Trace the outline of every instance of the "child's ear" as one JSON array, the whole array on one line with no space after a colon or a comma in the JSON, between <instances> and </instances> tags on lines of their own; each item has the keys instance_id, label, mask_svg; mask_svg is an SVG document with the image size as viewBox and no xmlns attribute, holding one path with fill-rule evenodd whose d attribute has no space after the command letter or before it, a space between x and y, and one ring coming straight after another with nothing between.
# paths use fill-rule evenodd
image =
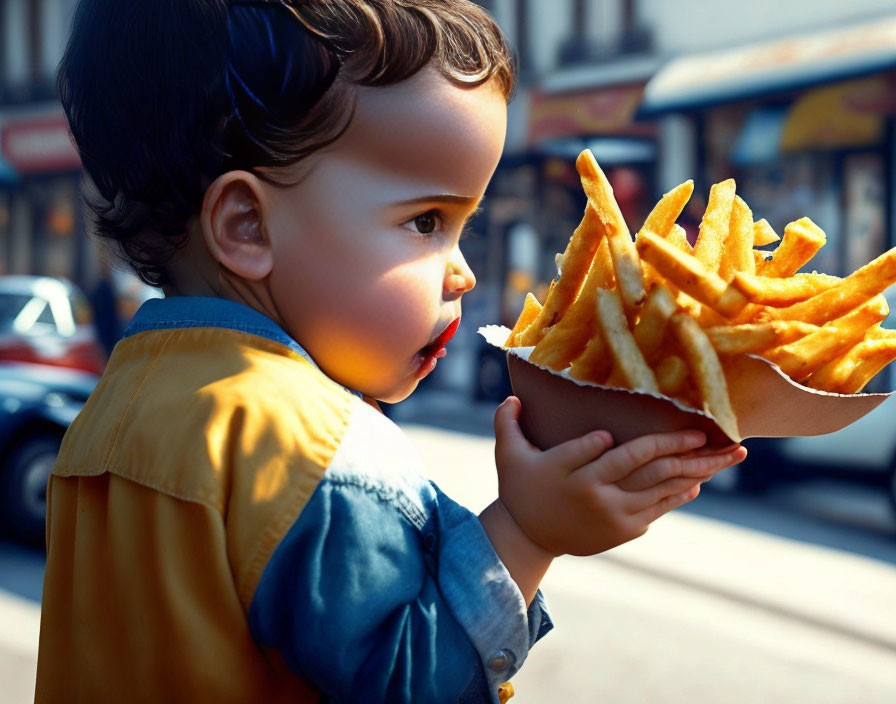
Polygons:
<instances>
[{"instance_id":1,"label":"child's ear","mask_svg":"<svg viewBox=\"0 0 896 704\"><path fill-rule=\"evenodd\" d=\"M214 259L233 273L247 280L257 281L265 278L270 272L272 265L272 253L264 227L264 192L257 177L245 171L231 171L217 178L207 189L203 201L200 217L201 227L206 246Z\"/></svg>"}]
</instances>

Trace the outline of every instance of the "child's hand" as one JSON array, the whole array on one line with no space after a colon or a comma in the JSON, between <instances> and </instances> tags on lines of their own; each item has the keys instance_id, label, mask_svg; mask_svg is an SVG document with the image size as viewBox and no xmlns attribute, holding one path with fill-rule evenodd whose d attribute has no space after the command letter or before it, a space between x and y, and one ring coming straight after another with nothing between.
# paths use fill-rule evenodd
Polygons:
<instances>
[{"instance_id":1,"label":"child's hand","mask_svg":"<svg viewBox=\"0 0 896 704\"><path fill-rule=\"evenodd\" d=\"M745 448L735 445L715 450L698 450L705 442L705 434L693 430L645 435L612 449L613 440L607 431L596 431L544 451L539 450L524 437L518 423L521 406L517 397L509 397L497 410L495 416L496 454L500 498L525 535L533 542L553 554L591 555L609 549L642 535L653 521L670 510L696 498L701 484L722 469L742 461L746 456Z\"/></svg>"}]
</instances>

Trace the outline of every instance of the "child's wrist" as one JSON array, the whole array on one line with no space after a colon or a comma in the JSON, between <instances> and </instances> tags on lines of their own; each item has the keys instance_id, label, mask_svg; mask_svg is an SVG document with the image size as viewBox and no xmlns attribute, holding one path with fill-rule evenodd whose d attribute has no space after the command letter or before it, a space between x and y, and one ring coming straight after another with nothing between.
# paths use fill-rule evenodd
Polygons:
<instances>
[{"instance_id":1,"label":"child's wrist","mask_svg":"<svg viewBox=\"0 0 896 704\"><path fill-rule=\"evenodd\" d=\"M527 545L527 550L531 550L533 559L549 560L553 560L557 555L541 545L529 535L515 518L503 500L499 497L495 502L495 511L500 511L502 516L515 531L518 535L521 541L525 541Z\"/></svg>"},{"instance_id":2,"label":"child's wrist","mask_svg":"<svg viewBox=\"0 0 896 704\"><path fill-rule=\"evenodd\" d=\"M527 605L532 601L542 578L546 572L555 556L531 540L520 527L501 500L497 499L478 516L498 556L519 586Z\"/></svg>"}]
</instances>

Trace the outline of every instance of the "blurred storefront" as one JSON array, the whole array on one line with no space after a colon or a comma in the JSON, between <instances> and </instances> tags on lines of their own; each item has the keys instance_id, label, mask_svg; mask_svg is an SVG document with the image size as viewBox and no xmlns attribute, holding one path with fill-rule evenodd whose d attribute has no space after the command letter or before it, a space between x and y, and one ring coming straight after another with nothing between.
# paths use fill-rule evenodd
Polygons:
<instances>
[{"instance_id":1,"label":"blurred storefront","mask_svg":"<svg viewBox=\"0 0 896 704\"><path fill-rule=\"evenodd\" d=\"M655 187L658 149L656 126L634 121L647 79L656 68L656 60L635 59L607 80L605 68L589 63L584 71L560 67L517 97L517 118L526 122L518 143L511 141L488 189L480 218L476 222L474 236L464 242L464 251L479 280L476 288L465 299L465 318L473 320L474 326L496 323L512 326L529 291L543 301L550 281L556 276L555 254L564 251L585 210L586 199L574 164L582 149L591 148L604 169L630 228L636 228L650 210ZM480 342L472 373L476 394L488 398L502 398L508 392L504 357Z\"/></svg>"},{"instance_id":2,"label":"blurred storefront","mask_svg":"<svg viewBox=\"0 0 896 704\"><path fill-rule=\"evenodd\" d=\"M896 18L671 60L648 83L638 117L651 120L670 115L686 115L693 133L692 172L680 172L680 180L695 176L696 185L694 201L699 211L711 184L734 176L740 193L753 210L755 219L766 218L779 234L788 222L807 215L827 233L828 242L808 267L836 274L848 273L896 243L894 239L894 171L896 164L893 91L896 85ZM675 146L664 146L667 160Z\"/></svg>"},{"instance_id":3,"label":"blurred storefront","mask_svg":"<svg viewBox=\"0 0 896 704\"><path fill-rule=\"evenodd\" d=\"M119 318L126 323L142 302L162 293L145 285L122 264L113 261L87 233L81 194L83 185L80 159L71 139L61 106L55 103L45 106L18 107L0 111L0 274L45 275L64 278L74 283L90 298L108 281L111 285Z\"/></svg>"},{"instance_id":4,"label":"blurred storefront","mask_svg":"<svg viewBox=\"0 0 896 704\"><path fill-rule=\"evenodd\" d=\"M10 112L0 117L0 159L4 165L0 179L0 247L4 273L22 273L61 276L83 285L93 273L90 269L94 256L86 239L80 209L81 173L78 155L71 142L63 113L57 105L47 109Z\"/></svg>"},{"instance_id":5,"label":"blurred storefront","mask_svg":"<svg viewBox=\"0 0 896 704\"><path fill-rule=\"evenodd\" d=\"M525 148L514 156L503 161L490 190L490 221L503 245L500 271L503 277L502 318L505 323L514 321L527 291L543 294L555 273L553 254L564 250L585 209L586 201L575 166L576 157L585 148L591 148L604 169L630 228L636 228L648 213L655 186L657 153L657 131L654 125L633 120L644 90L647 75L655 67L651 62L620 82L573 82L558 73L545 79L528 97L528 125Z\"/></svg>"}]
</instances>

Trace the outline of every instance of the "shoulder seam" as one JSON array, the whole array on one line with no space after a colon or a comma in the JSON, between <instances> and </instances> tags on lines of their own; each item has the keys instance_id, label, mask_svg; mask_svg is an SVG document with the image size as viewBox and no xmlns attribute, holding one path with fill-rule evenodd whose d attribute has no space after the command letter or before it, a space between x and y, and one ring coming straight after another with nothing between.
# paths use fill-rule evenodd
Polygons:
<instances>
[{"instance_id":1,"label":"shoulder seam","mask_svg":"<svg viewBox=\"0 0 896 704\"><path fill-rule=\"evenodd\" d=\"M375 497L383 503L392 505L408 519L417 529L422 529L426 522L426 515L405 493L395 488L387 487L381 484L358 475L340 475L336 477L332 477L325 474L318 486L328 484L339 487L346 487L360 490Z\"/></svg>"}]
</instances>

